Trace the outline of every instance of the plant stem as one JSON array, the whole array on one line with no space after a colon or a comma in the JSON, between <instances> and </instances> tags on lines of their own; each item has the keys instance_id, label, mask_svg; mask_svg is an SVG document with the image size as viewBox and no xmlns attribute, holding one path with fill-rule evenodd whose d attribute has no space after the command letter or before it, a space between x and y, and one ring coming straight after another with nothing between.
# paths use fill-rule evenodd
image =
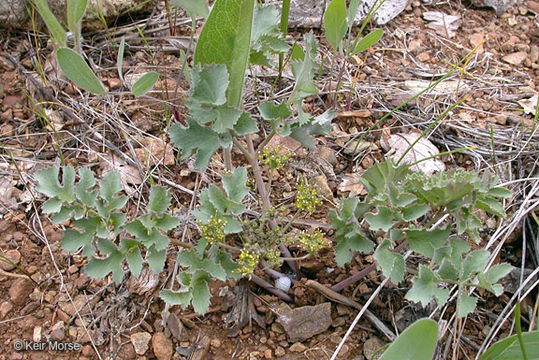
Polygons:
<instances>
[{"instance_id":1,"label":"plant stem","mask_svg":"<svg viewBox=\"0 0 539 360\"><path fill-rule=\"evenodd\" d=\"M293 302L293 300L288 294L281 290L276 288L263 279L258 276L254 274L250 275L250 280L267 291L275 295L281 299L288 302Z\"/></svg>"},{"instance_id":2,"label":"plant stem","mask_svg":"<svg viewBox=\"0 0 539 360\"><path fill-rule=\"evenodd\" d=\"M288 32L288 26L290 7L290 0L283 0L281 16L280 30L282 34L283 34L285 38ZM284 56L281 52L279 55L279 74L282 74L283 64L283 60Z\"/></svg>"},{"instance_id":3,"label":"plant stem","mask_svg":"<svg viewBox=\"0 0 539 360\"><path fill-rule=\"evenodd\" d=\"M231 152L231 148L230 146L223 149L223 157L225 165L226 170L231 171L233 170L232 157Z\"/></svg>"},{"instance_id":4,"label":"plant stem","mask_svg":"<svg viewBox=\"0 0 539 360\"><path fill-rule=\"evenodd\" d=\"M333 99L333 105L336 106L337 102L337 94L343 77L344 71L344 69L346 65L346 60L343 60L343 63L341 67L340 68L339 73L337 77L337 81L335 89L335 91Z\"/></svg>"},{"instance_id":5,"label":"plant stem","mask_svg":"<svg viewBox=\"0 0 539 360\"><path fill-rule=\"evenodd\" d=\"M365 268L359 272L336 284L331 287L331 290L338 292L357 282L366 276L372 271L376 270L376 263L373 263ZM393 250L396 252L403 250L406 246L408 242L404 241Z\"/></svg>"},{"instance_id":6,"label":"plant stem","mask_svg":"<svg viewBox=\"0 0 539 360\"><path fill-rule=\"evenodd\" d=\"M268 210L271 205L267 196L265 184L262 178L261 173L252 138L250 135L246 135L247 145L247 159L251 165L253 173L255 179L258 192L263 201L263 209ZM285 257L290 258L293 256L285 245L280 245L279 248L284 256ZM296 265L294 261L286 261L288 265L293 272L297 273L297 269ZM268 223L272 229L277 226L276 220L272 220Z\"/></svg>"},{"instance_id":7,"label":"plant stem","mask_svg":"<svg viewBox=\"0 0 539 360\"><path fill-rule=\"evenodd\" d=\"M262 142L263 143L260 143L257 149L257 153L261 153L264 148L271 140L275 135L276 134L275 130L272 130Z\"/></svg>"},{"instance_id":8,"label":"plant stem","mask_svg":"<svg viewBox=\"0 0 539 360\"><path fill-rule=\"evenodd\" d=\"M267 197L266 186L263 179L261 174L261 170L256 155L256 151L254 148L252 137L249 134L246 138L247 142L247 150L249 154L248 161L250 162L255 179L258 192L263 201L263 209L268 210L270 206L269 198Z\"/></svg>"},{"instance_id":9,"label":"plant stem","mask_svg":"<svg viewBox=\"0 0 539 360\"><path fill-rule=\"evenodd\" d=\"M528 360L528 358L523 339L522 335L521 320L520 303L517 302L516 305L514 313L515 319L515 326L517 334L517 336L521 350L523 358L523 360Z\"/></svg>"}]
</instances>

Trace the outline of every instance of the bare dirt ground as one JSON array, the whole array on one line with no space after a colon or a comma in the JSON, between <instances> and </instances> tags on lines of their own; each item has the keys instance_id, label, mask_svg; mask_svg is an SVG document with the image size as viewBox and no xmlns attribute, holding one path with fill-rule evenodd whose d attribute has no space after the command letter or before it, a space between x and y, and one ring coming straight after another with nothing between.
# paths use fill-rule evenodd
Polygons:
<instances>
[{"instance_id":1,"label":"bare dirt ground","mask_svg":"<svg viewBox=\"0 0 539 360\"><path fill-rule=\"evenodd\" d=\"M0 359L205 359L329 359L357 313L357 309L326 298L306 283L309 279L330 286L360 271L374 261L370 256L356 255L352 263L343 268L337 268L330 250L302 262L302 278L290 289L294 307L331 302L331 323L328 330L303 341L291 342L276 320L283 301L250 283L254 306L261 322L249 324L235 334L227 326L228 313L239 298L233 282L211 284L214 296L209 312L203 316L172 306L169 324L163 327L164 302L158 296L160 289L169 285L177 249L170 248L166 271L158 279L149 275L138 281L127 276L119 287L109 279L94 282L83 273L84 259L79 255L69 255L61 250L62 226L53 226L40 210L44 198L34 191L33 175L37 170L59 163L60 156L69 166L89 166L99 174L115 168L127 177L126 188L133 200L130 212L134 215L147 190L142 177L147 175L146 167L134 168L118 155L122 153L149 167L158 180L165 179L191 190L206 185L221 168L217 157L206 175L200 176L193 172L189 162L176 163L165 133L163 97L184 113L185 84L181 81L177 99L173 97L180 66L178 48L186 45L188 33L187 19L177 18L176 36L172 37L162 5L151 17L140 20L127 19L105 31L86 33L87 55L101 69L100 76L115 95L103 101L87 96L55 75L46 35L6 30L0 33L0 253L18 265L19 269L0 263ZM492 249L500 244L499 259L534 270L538 264L537 223L530 220L536 211L539 140L531 115L517 102L537 96L539 67L538 1L527 1L498 17L492 10L471 7L458 1L429 5L414 0L401 15L384 27L383 41L346 68L344 85L338 96L340 114L330 137L318 139L323 153L312 154L299 150L291 164L275 177L274 198L289 198L297 172L312 171L329 199L362 192L354 183L354 175L383 159L385 153L380 144L381 134L423 130L451 105L467 96L466 102L451 111L429 138L442 151L468 147L476 148L442 158L448 168L460 167L476 171L489 169L511 184L516 196L507 210L510 215L500 223L486 218L483 244L493 240ZM439 359L452 358L451 338L458 335L458 359L473 359L493 327L498 329L495 339L509 335L511 322L495 323L515 291L497 297L482 292L476 312L466 320L461 334L455 334L450 326L436 355ZM411 285L405 280L402 284L387 286L368 308L393 331L401 331L404 325L431 313L404 301L404 291ZM115 67L116 37L126 35L128 44L124 69L133 75L158 65L161 80L152 99L135 100L122 90ZM446 86L421 97L393 115L367 138L369 145L354 153L353 137L372 125L375 121L462 60L477 47L462 71L457 71ZM341 359L369 359L381 343L389 341L366 318L360 320L337 358ZM343 290L340 295L363 304L384 278L374 270L361 281ZM429 27L422 14L428 10L461 16L461 24L454 37ZM15 351L16 340L37 341L53 340L80 344L80 351ZM177 214L185 214L192 196L171 185ZM331 77L324 70L320 97L313 98L309 105L322 111L329 101L326 91ZM524 299L523 314L532 314L537 308L537 290ZM307 221L325 224L334 199ZM134 24L142 27L155 61L137 34ZM38 60L50 80L45 85L35 70ZM142 356L134 351L137 340L149 348ZM323 172L315 158L326 159L332 169ZM69 107L83 120L84 124L59 109ZM256 80L259 93L269 86L261 76ZM256 105L255 91L247 91L248 104ZM197 238L197 230L189 223L188 236ZM302 30L290 36L300 38ZM49 122L38 112L45 111Z\"/></svg>"}]
</instances>

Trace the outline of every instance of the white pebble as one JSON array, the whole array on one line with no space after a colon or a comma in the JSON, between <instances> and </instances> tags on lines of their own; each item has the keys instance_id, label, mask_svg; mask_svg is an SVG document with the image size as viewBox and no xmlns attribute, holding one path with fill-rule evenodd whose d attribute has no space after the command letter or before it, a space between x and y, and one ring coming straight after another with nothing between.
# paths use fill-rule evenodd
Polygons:
<instances>
[{"instance_id":1,"label":"white pebble","mask_svg":"<svg viewBox=\"0 0 539 360\"><path fill-rule=\"evenodd\" d=\"M291 279L285 276L278 278L275 282L275 287L287 293L291 286Z\"/></svg>"}]
</instances>

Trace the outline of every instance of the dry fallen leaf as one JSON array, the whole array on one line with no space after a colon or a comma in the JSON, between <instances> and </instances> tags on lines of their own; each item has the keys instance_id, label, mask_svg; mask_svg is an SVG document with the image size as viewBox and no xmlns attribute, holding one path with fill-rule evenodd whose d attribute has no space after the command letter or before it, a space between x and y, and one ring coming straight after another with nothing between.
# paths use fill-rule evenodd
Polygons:
<instances>
[{"instance_id":1,"label":"dry fallen leaf","mask_svg":"<svg viewBox=\"0 0 539 360\"><path fill-rule=\"evenodd\" d=\"M53 128L55 132L57 132L63 129L64 123L65 122L61 114L58 110L46 109L44 109L45 114L50 123L51 127Z\"/></svg>"},{"instance_id":2,"label":"dry fallen leaf","mask_svg":"<svg viewBox=\"0 0 539 360\"><path fill-rule=\"evenodd\" d=\"M18 201L17 201L15 192L21 192L16 187L15 189L16 182L5 177L0 180L0 204L3 206L0 206L0 214L4 214L10 209L16 209L18 205Z\"/></svg>"},{"instance_id":3,"label":"dry fallen leaf","mask_svg":"<svg viewBox=\"0 0 539 360\"><path fill-rule=\"evenodd\" d=\"M175 165L175 159L172 147L160 138L149 137L145 137L141 140L142 146L141 148L136 148L135 151L137 157L142 164L153 166L159 163L162 165Z\"/></svg>"},{"instance_id":4,"label":"dry fallen leaf","mask_svg":"<svg viewBox=\"0 0 539 360\"><path fill-rule=\"evenodd\" d=\"M132 193L134 190L129 187L128 184L137 185L141 184L143 181L140 175L138 170L134 167L127 164L126 161L119 157L112 155L112 157L108 157L106 162L104 165L104 169L103 174L107 173L110 171L115 171L119 173L121 180L122 186L128 194Z\"/></svg>"},{"instance_id":5,"label":"dry fallen leaf","mask_svg":"<svg viewBox=\"0 0 539 360\"><path fill-rule=\"evenodd\" d=\"M434 88L429 91L429 94L435 95L452 94L450 93L460 92L467 89L467 85L463 82L459 82L458 80L449 80L438 83ZM431 81L423 80L408 80L404 82L404 87L409 90L413 93L416 94L424 90L433 84Z\"/></svg>"},{"instance_id":6,"label":"dry fallen leaf","mask_svg":"<svg viewBox=\"0 0 539 360\"><path fill-rule=\"evenodd\" d=\"M288 137L274 136L268 143L266 146L268 149L272 149L276 148L280 146L283 151L290 153L294 153L298 151L301 147L302 146L300 142L290 137Z\"/></svg>"},{"instance_id":7,"label":"dry fallen leaf","mask_svg":"<svg viewBox=\"0 0 539 360\"><path fill-rule=\"evenodd\" d=\"M407 134L394 134L390 136L388 141L381 137L381 145L384 150L388 151L387 155L397 162L408 149L422 134L414 131ZM404 157L401 162L411 164L426 158L439 154L439 150L427 139L422 137ZM434 158L423 161L411 167L411 170L416 171L421 171L427 175L431 175L435 172L445 170L445 164L438 159Z\"/></svg>"},{"instance_id":8,"label":"dry fallen leaf","mask_svg":"<svg viewBox=\"0 0 539 360\"><path fill-rule=\"evenodd\" d=\"M521 105L524 110L525 113L535 115L536 113L537 103L539 99L539 94L536 93L535 95L530 98L517 101L518 104Z\"/></svg>"},{"instance_id":9,"label":"dry fallen leaf","mask_svg":"<svg viewBox=\"0 0 539 360\"><path fill-rule=\"evenodd\" d=\"M353 197L360 195L366 195L367 193L365 187L361 184L360 180L361 176L356 173L354 174L345 174L343 181L339 184L337 190L343 193L346 192L350 192L348 196Z\"/></svg>"},{"instance_id":10,"label":"dry fallen leaf","mask_svg":"<svg viewBox=\"0 0 539 360\"><path fill-rule=\"evenodd\" d=\"M428 21L431 21L426 26L436 31L439 35L448 37L452 38L456 35L456 31L460 27L461 23L461 17L459 16L450 15L439 12L434 12L431 11L423 13L423 18Z\"/></svg>"}]
</instances>

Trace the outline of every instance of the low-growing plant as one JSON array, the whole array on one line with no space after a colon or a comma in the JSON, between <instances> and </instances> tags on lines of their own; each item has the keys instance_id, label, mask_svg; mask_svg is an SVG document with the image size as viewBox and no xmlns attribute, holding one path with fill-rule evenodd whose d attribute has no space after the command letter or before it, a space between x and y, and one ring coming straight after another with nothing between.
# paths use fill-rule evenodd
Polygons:
<instances>
[{"instance_id":1,"label":"low-growing plant","mask_svg":"<svg viewBox=\"0 0 539 360\"><path fill-rule=\"evenodd\" d=\"M481 222L476 214L479 209L495 216L504 217L506 212L498 200L511 197L511 193L498 185L498 178L486 173L480 177L474 172L451 170L429 175L411 172L409 164L396 166L389 160L369 168L362 176L361 181L369 193L361 202L356 198L342 200L338 210L331 213L330 218L336 231L335 259L340 267L351 261L354 251L369 253L376 247L373 255L380 270L396 284L402 281L406 272L404 256L392 250L403 242L414 252L423 256L426 261L420 264L418 274L412 279L413 285L405 297L409 300L419 302L425 307L433 299L441 306L449 300L450 290L440 285L449 284L458 286L457 317L464 317L475 309L477 299L468 295L469 287L481 287L498 296L503 292L503 287L496 283L512 269L508 264L495 265L486 271L490 253L485 250L472 250L467 239L472 239L478 244L480 240L479 233ZM375 245L370 234L380 241Z\"/></svg>"},{"instance_id":2,"label":"low-growing plant","mask_svg":"<svg viewBox=\"0 0 539 360\"><path fill-rule=\"evenodd\" d=\"M287 247L291 243L299 244L308 257L330 244L321 231L295 233L292 228L295 219L312 213L322 203L316 189L303 178L297 184L295 200L286 210L294 214L284 226L276 221L283 211L274 207L270 196L272 172L283 167L290 156L278 150L265 147L275 137L291 137L310 149L316 148L315 137L329 132L337 111L330 109L322 113L310 114L304 110L305 101L319 92L314 80L318 62L318 46L313 33L305 34L302 41L290 47L283 39L283 28L279 29L279 13L274 6L259 6L255 0L216 0L200 34L194 54L192 70L187 77L191 84L186 104L189 113L182 122L173 124L169 130L170 139L185 161L193 157L195 169L205 170L216 152L222 149L225 169L220 187L212 184L200 193L197 209L193 213L201 234L193 244L174 242L183 248L176 258L182 269L176 279L180 289L163 290L160 295L167 303L193 307L196 312L203 314L208 310L211 296L208 285L213 279L226 280L252 275L257 267L265 269L277 268L285 261L294 269L295 263ZM499 296L503 288L496 282L510 270L504 263L487 269L489 252L481 250L471 251L467 238L478 242L481 224L475 212L479 209L503 218L505 212L498 200L511 196L508 191L499 187L495 177L454 170L429 176L411 172L410 165L396 166L389 161L374 166L363 174L362 181L369 194L363 199L353 198L342 200L338 210L331 213L330 218L335 229L335 259L340 266L350 262L354 252L374 253L374 259L384 275L397 284L404 279L406 268L404 257L393 249L405 246L424 257L407 298L425 305L434 299L441 305L448 301L450 292L443 284L458 286L457 313L460 318L474 310L477 299L468 295L470 287L481 287ZM62 248L70 253L81 249L89 261L85 271L94 278L102 278L112 272L115 281L122 281L124 259L134 276L138 276L145 260L156 274L163 269L169 240L166 233L178 225L179 220L167 214L171 199L166 189L156 186L151 188L146 214L129 221L124 210L128 198L121 194L119 175L112 173L102 179L97 190L96 181L89 169L80 169L78 184L73 168L63 167L63 185L58 182L59 168L45 169L36 174L37 190L49 197L43 206L44 213L52 215L52 221L57 224L72 220L73 228L64 233ZM276 67L272 59L287 53L294 81L293 89L288 98L280 101L266 100L256 107L257 113L248 112L242 105L245 74L251 65ZM344 0L333 0L324 18L326 37L335 51L346 57L366 50L380 39L383 32L376 30L360 40L350 41L351 29L359 1L351 1L348 12ZM100 94L105 91L94 74L84 70L84 79L67 76L84 89ZM202 13L205 17L206 1L196 5L186 0L170 2L175 6L184 7L193 19ZM258 217L246 212L245 200L250 192L248 183L255 183ZM135 96L143 95L158 78L146 75L143 83L132 88ZM260 133L259 127L264 127L265 133L256 147L252 135ZM232 146L240 151L246 160L232 159ZM79 62L85 60L70 49L60 48L58 53L75 54ZM57 26L52 26L51 33L60 40L64 38ZM233 160L251 166L234 168ZM119 59L123 58L125 43L120 44ZM267 182L263 178L264 169L269 175ZM122 70L120 61L117 67L121 77Z\"/></svg>"},{"instance_id":3,"label":"low-growing plant","mask_svg":"<svg viewBox=\"0 0 539 360\"><path fill-rule=\"evenodd\" d=\"M429 360L433 359L434 354L438 340L438 324L434 321L430 319L419 319L402 332L396 340L379 350L382 354L379 359L382 360ZM538 331L523 333L520 324L520 304L517 302L514 313L516 334L505 338L497 342L488 348L478 359L481 360L525 360L537 358L539 351L539 345L538 343L539 335Z\"/></svg>"},{"instance_id":4,"label":"low-growing plant","mask_svg":"<svg viewBox=\"0 0 539 360\"><path fill-rule=\"evenodd\" d=\"M88 65L82 56L81 33L82 28L81 23L87 8L88 0L67 0L67 20L69 29L74 43L75 51L68 47L68 35L63 27L50 9L46 0L32 0L31 2L45 22L56 45L56 58L59 66L67 78L81 88L89 92L99 95L104 95L106 92L102 83L93 71ZM134 96L139 97L144 95L153 88L159 77L157 72L148 72L140 77L133 85L131 91ZM118 69L120 73L120 77L123 81L121 70L124 47L121 45L118 57Z\"/></svg>"},{"instance_id":5,"label":"low-growing plant","mask_svg":"<svg viewBox=\"0 0 539 360\"><path fill-rule=\"evenodd\" d=\"M124 208L128 202L128 197L122 194L122 189L119 173L112 172L102 179L97 186L97 182L90 169L84 168L79 169L79 181L75 184L75 170L70 167L62 167L62 183L58 182L59 168L53 167L39 171L34 175L38 183L36 190L50 197L43 205L43 212L51 215L52 224L61 224L71 220L73 229L66 230L61 241L62 250L73 253L80 250L89 260L85 268L86 274L96 279L100 279L112 272L114 281L120 282L124 275L123 265L125 259L134 276L138 277L142 269L143 255L153 273L160 273L164 266L169 239L165 234L179 225L179 220L167 213L171 203L171 197L165 187L152 186L145 214L129 222Z\"/></svg>"}]
</instances>

